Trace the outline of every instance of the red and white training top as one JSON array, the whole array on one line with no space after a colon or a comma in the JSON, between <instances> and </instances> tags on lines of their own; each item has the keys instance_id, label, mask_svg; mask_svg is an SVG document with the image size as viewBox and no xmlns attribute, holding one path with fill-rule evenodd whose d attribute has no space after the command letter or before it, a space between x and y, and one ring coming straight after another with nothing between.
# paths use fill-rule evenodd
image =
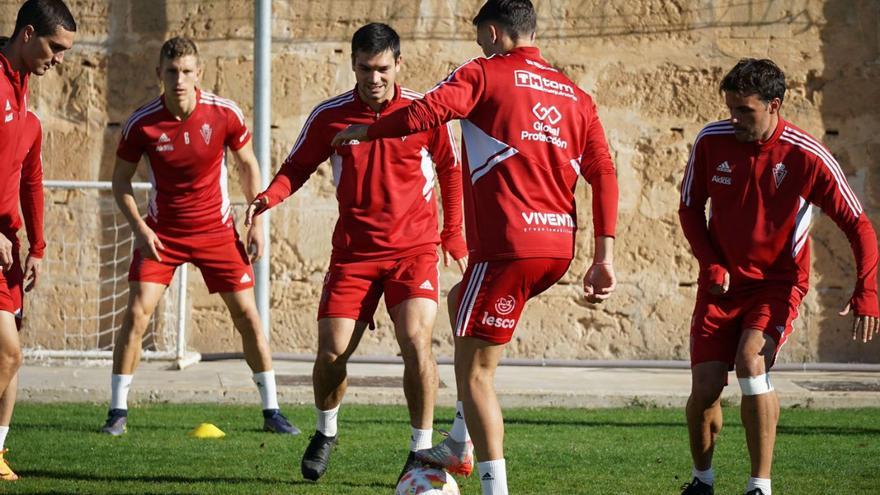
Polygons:
<instances>
[{"instance_id":1,"label":"red and white training top","mask_svg":"<svg viewBox=\"0 0 880 495\"><path fill-rule=\"evenodd\" d=\"M595 236L614 236L618 193L615 173L602 127L592 99L561 72L549 66L536 47L516 48L503 55L475 59L460 67L421 99L369 126L370 139L398 137L439 126L453 119L461 119L464 159L468 171L464 194L468 245L472 261L540 257L572 259L574 250L574 236L577 226L574 193L578 175L583 175L593 188L593 222Z\"/></svg>"},{"instance_id":2,"label":"red and white training top","mask_svg":"<svg viewBox=\"0 0 880 495\"><path fill-rule=\"evenodd\" d=\"M25 135L28 131L28 90L29 72L22 73L14 71L5 57L0 53L0 120L0 172L0 213L0 232L12 241L20 225L20 219L18 219L20 177L23 158L28 152L33 142L28 140ZM41 247L39 253L39 257L43 256ZM42 200L39 205L42 213ZM42 190L40 190L40 199L42 199Z\"/></svg>"},{"instance_id":3,"label":"red and white training top","mask_svg":"<svg viewBox=\"0 0 880 495\"><path fill-rule=\"evenodd\" d=\"M765 142L739 143L728 120L708 124L699 134L693 147L682 184L679 214L683 230L701 267L700 283L720 283L724 270L730 272L731 293L749 291L768 281L788 283L807 293L809 273L809 230L813 205L817 206L839 226L851 244L857 262L857 282L852 301L855 312L861 315L878 316L877 281L878 251L874 230L836 160L824 146L805 132L780 118L773 135ZM704 206L709 199L711 203L708 227Z\"/></svg>"},{"instance_id":4,"label":"red and white training top","mask_svg":"<svg viewBox=\"0 0 880 495\"><path fill-rule=\"evenodd\" d=\"M234 230L227 185L226 148L241 149L251 138L242 112L234 102L197 89L197 104L193 112L184 120L179 120L166 108L164 94L138 109L128 120L123 128L117 151L118 158L136 164L142 155L146 155L149 168L149 179L154 187L151 194L147 222L151 228L167 235L203 236L232 235Z\"/></svg>"},{"instance_id":5,"label":"red and white training top","mask_svg":"<svg viewBox=\"0 0 880 495\"><path fill-rule=\"evenodd\" d=\"M338 261L379 260L395 259L427 249L435 249L438 242L457 259L468 253L461 231L462 219L461 168L455 149L451 129L447 126L401 138L347 143L334 149L330 144L337 133L352 124L370 124L380 117L401 108L405 108L422 95L411 90L395 86L395 97L377 114L358 95L357 88L323 102L312 111L289 155L267 189L257 197L269 199L268 207L274 207L301 187L322 162L330 159L339 208L339 217L332 237L333 259ZM443 232L438 236L438 215L434 192L434 163L439 179L444 216Z\"/></svg>"},{"instance_id":6,"label":"red and white training top","mask_svg":"<svg viewBox=\"0 0 880 495\"><path fill-rule=\"evenodd\" d=\"M33 112L27 112L17 156L10 168L4 170L5 177L0 198L0 232L11 240L17 240L17 231L21 228L23 215L29 244L29 256L42 259L46 246L43 230L44 218L44 197L42 183L43 174L41 157L42 129L39 119ZM18 215L20 203L22 216Z\"/></svg>"}]
</instances>

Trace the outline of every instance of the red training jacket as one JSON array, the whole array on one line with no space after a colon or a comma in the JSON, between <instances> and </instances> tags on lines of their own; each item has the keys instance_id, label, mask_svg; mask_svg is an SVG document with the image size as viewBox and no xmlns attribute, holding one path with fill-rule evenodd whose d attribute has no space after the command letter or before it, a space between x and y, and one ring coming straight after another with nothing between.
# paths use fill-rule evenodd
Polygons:
<instances>
[{"instance_id":1,"label":"red training jacket","mask_svg":"<svg viewBox=\"0 0 880 495\"><path fill-rule=\"evenodd\" d=\"M466 229L471 260L476 261L538 257L572 259L574 251L574 236L577 226L574 193L578 175L583 175L593 188L593 223L595 236L613 236L615 232L618 190L615 172L602 127L592 99L561 72L549 66L536 47L520 47L502 55L471 60L457 69L446 79L410 106L381 119L369 127L368 134L371 139L396 137L439 126L453 119L461 119L464 157L468 172L465 188Z\"/></svg>"},{"instance_id":2,"label":"red training jacket","mask_svg":"<svg viewBox=\"0 0 880 495\"><path fill-rule=\"evenodd\" d=\"M42 173L40 153L42 134L39 121L36 116L27 110L29 75L13 71L7 59L0 53L0 119L0 176L5 178L0 184L0 233L17 243L17 232L21 225L19 213L19 203L21 203L28 235L30 257L42 258L46 245L43 237L43 206Z\"/></svg>"},{"instance_id":3,"label":"red training jacket","mask_svg":"<svg viewBox=\"0 0 880 495\"><path fill-rule=\"evenodd\" d=\"M725 269L730 275L730 289L733 293L751 290L767 282L791 283L805 294L808 288L809 268L809 230L813 204L817 206L839 226L851 244L857 264L857 281L852 301L854 311L859 315L878 316L877 281L878 253L876 237L873 228L835 159L825 147L805 132L780 118L773 135L765 142L740 143L735 139L733 126L726 120L707 125L699 134L693 147L681 187L680 221L685 235L701 267L700 284L721 283ZM707 223L705 208L707 200L711 200L710 216Z\"/></svg>"},{"instance_id":4,"label":"red training jacket","mask_svg":"<svg viewBox=\"0 0 880 495\"><path fill-rule=\"evenodd\" d=\"M422 94L396 86L394 98L377 114L358 95L357 88L323 102L312 111L290 153L267 189L257 197L269 199L268 207L274 207L301 187L322 162L330 159L339 208L339 217L332 237L333 259L340 261L397 259L441 243L457 260L468 253L461 231L461 175L451 130L447 127L402 138L350 143L334 148L330 144L334 136L348 125L371 123L383 115L408 106ZM439 178L444 215L443 233L437 236L438 214L434 194L434 162Z\"/></svg>"}]
</instances>

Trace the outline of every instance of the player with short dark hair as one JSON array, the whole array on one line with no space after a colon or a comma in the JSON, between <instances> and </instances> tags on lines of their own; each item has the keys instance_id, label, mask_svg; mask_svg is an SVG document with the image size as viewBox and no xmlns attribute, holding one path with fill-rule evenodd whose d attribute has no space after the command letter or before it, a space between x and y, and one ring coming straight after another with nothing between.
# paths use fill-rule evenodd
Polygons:
<instances>
[{"instance_id":1,"label":"player with short dark hair","mask_svg":"<svg viewBox=\"0 0 880 495\"><path fill-rule=\"evenodd\" d=\"M19 477L8 467L3 448L14 404L17 375L22 359L18 329L21 322L24 292L33 288L37 283L45 244L42 234L42 170L40 159L41 130L37 117L28 111L28 84L30 74L43 75L52 67L63 62L64 56L74 43L76 24L67 6L60 0L28 0L19 9L12 38L4 38L0 48L0 114L3 120L0 126L0 176L4 177L5 187L0 196L0 318L0 426L0 480L14 480ZM23 270L19 255L20 245L17 232L21 225L19 202L22 208L30 246Z\"/></svg>"},{"instance_id":2,"label":"player with short dark hair","mask_svg":"<svg viewBox=\"0 0 880 495\"><path fill-rule=\"evenodd\" d=\"M489 1L484 4L473 19L472 24L476 27L490 23L494 23L503 28L512 41L519 41L521 37L526 38L533 37L537 29L537 13L529 0L498 0L496 1Z\"/></svg>"},{"instance_id":3,"label":"player with short dark hair","mask_svg":"<svg viewBox=\"0 0 880 495\"><path fill-rule=\"evenodd\" d=\"M386 140L437 127L453 119L461 119L466 170L464 191L469 263L461 285L450 293L450 303L458 308L454 321L456 381L461 402L449 437L436 447L417 453L417 459L464 474L472 470L468 432L472 435L484 495L508 494L506 468L503 452L503 421L494 388L494 373L506 344L510 341L527 301L551 287L565 274L574 255L574 239L577 226L574 190L580 174L592 185L595 244L594 260L583 281L587 300L596 303L609 298L615 286L612 259L618 192L615 171L593 99L544 59L534 43L536 14L529 0L496 0L487 2L474 19L478 42L487 58L477 58L461 66L419 100L369 125L353 125L335 137L334 144L378 139Z\"/></svg>"},{"instance_id":4,"label":"player with short dark hair","mask_svg":"<svg viewBox=\"0 0 880 495\"><path fill-rule=\"evenodd\" d=\"M22 5L17 14L15 26L11 39L16 39L20 33L27 31L39 37L58 35L58 29L72 33L77 32L77 25L73 16L66 4L61 0L28 0Z\"/></svg>"},{"instance_id":5,"label":"player with short dark hair","mask_svg":"<svg viewBox=\"0 0 880 495\"><path fill-rule=\"evenodd\" d=\"M706 125L696 138L682 182L679 214L682 228L701 269L690 335L691 344L692 390L686 409L693 462L693 480L683 488L683 495L714 494L713 450L722 424L721 396L729 370L735 370L742 393L741 413L751 462L751 474L745 491L749 495L771 495L770 474L780 405L768 374L793 329L792 324L809 286L809 230L813 205L818 207L838 224L850 243L855 254L857 281L852 297L841 314L854 310L853 337L868 342L878 331L877 267L878 253L874 229L835 158L821 143L780 116L785 90L785 76L771 60L743 59L724 77L720 86L731 118ZM707 222L705 211L706 202L711 200L711 214Z\"/></svg>"},{"instance_id":6,"label":"player with short dark hair","mask_svg":"<svg viewBox=\"0 0 880 495\"><path fill-rule=\"evenodd\" d=\"M110 410L102 432L116 436L126 433L128 417L127 395L141 352L142 338L151 317L178 266L190 262L199 268L210 292L220 294L242 339L244 354L260 394L264 431L297 435L300 431L280 412L269 344L262 330L253 290L254 278L251 262L235 228L227 186L227 150L231 150L239 166L242 189L248 201L252 201L260 187L259 166L253 150L243 113L234 102L202 90L199 86L202 68L195 43L188 38L174 37L163 43L156 73L163 85L164 93L135 111L122 129L113 176L113 192L119 207L131 226L137 242L129 273L129 301L114 347ZM130 183L142 156L146 156L150 180L153 184L146 222L139 214ZM249 251L254 261L262 255L262 225L258 222L250 224L246 238Z\"/></svg>"},{"instance_id":7,"label":"player with short dark hair","mask_svg":"<svg viewBox=\"0 0 880 495\"><path fill-rule=\"evenodd\" d=\"M401 138L331 146L331 139L348 124L364 124L409 105L422 95L395 83L402 65L399 36L390 26L374 22L358 29L352 37L351 61L356 80L355 88L319 104L308 117L296 143L267 190L260 194L248 211L248 217L277 205L301 188L320 164L330 159L340 214L332 237L332 252L318 310L318 346L313 375L317 421L316 431L303 455L301 469L304 477L315 481L325 473L331 451L337 443L337 413L347 386L346 363L359 344L365 329L373 326L373 315L383 293L404 363L404 391L409 409L411 425L410 453L401 475L414 465L413 451L431 446L434 404L438 379L436 364L431 347L439 294L438 243L447 267L454 258L463 272L468 252L461 231L461 171L449 126ZM444 225L438 236L438 213L434 194L435 167L440 186Z\"/></svg>"}]
</instances>

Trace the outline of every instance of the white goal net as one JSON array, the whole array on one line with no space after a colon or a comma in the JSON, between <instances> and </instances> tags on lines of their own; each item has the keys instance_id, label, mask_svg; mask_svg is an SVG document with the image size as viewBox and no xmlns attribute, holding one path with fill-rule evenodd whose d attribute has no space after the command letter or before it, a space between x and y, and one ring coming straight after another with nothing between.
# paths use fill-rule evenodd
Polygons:
<instances>
[{"instance_id":1,"label":"white goal net","mask_svg":"<svg viewBox=\"0 0 880 495\"><path fill-rule=\"evenodd\" d=\"M115 204L109 182L45 181L44 186L45 196L45 234L47 245L38 288L25 296L25 309L22 347L27 358L72 358L111 359L117 332L121 326L129 295L127 278L134 240L128 223ZM187 313L185 264L176 274L152 318L142 342L143 357L157 359L183 359L186 354L185 325ZM150 183L134 183L134 189L140 212L145 212L151 187Z\"/></svg>"}]
</instances>

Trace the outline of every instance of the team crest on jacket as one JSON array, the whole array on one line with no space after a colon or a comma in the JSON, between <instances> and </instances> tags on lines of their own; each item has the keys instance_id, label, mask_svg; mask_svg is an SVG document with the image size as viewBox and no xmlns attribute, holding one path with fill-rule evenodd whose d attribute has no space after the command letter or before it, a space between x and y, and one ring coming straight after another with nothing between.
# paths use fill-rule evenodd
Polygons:
<instances>
[{"instance_id":1,"label":"team crest on jacket","mask_svg":"<svg viewBox=\"0 0 880 495\"><path fill-rule=\"evenodd\" d=\"M514 310L516 302L514 298L510 295L501 297L496 301L495 308L496 312L501 315L508 315Z\"/></svg>"},{"instance_id":2,"label":"team crest on jacket","mask_svg":"<svg viewBox=\"0 0 880 495\"><path fill-rule=\"evenodd\" d=\"M204 123L201 128L200 132L204 140L206 145L210 144L212 133L212 128L208 123Z\"/></svg>"},{"instance_id":3,"label":"team crest on jacket","mask_svg":"<svg viewBox=\"0 0 880 495\"><path fill-rule=\"evenodd\" d=\"M779 188L781 183L787 174L787 171L784 164L780 162L776 164L773 168L773 174L775 182L777 188Z\"/></svg>"}]
</instances>

